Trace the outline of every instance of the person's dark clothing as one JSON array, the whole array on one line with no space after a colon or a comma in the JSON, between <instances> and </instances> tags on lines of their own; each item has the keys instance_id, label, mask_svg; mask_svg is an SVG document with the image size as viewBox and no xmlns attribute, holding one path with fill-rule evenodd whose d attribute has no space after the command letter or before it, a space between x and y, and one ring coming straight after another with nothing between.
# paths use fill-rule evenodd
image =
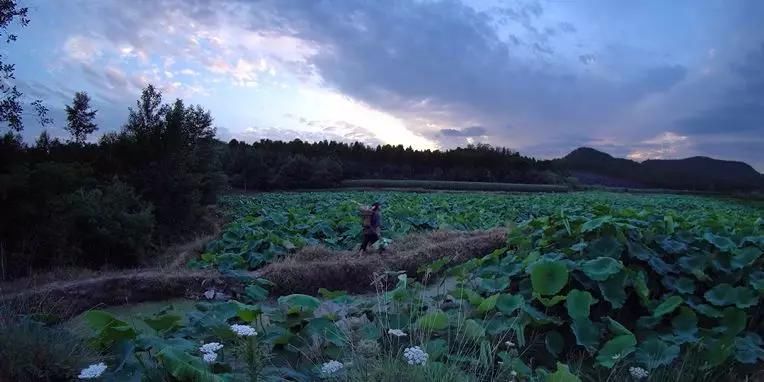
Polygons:
<instances>
[{"instance_id":1,"label":"person's dark clothing","mask_svg":"<svg viewBox=\"0 0 764 382\"><path fill-rule=\"evenodd\" d=\"M378 211L373 211L370 221L370 225L363 228L363 241L361 245L361 251L365 252L368 246L373 244L380 239L380 234L381 218Z\"/></svg>"},{"instance_id":2,"label":"person's dark clothing","mask_svg":"<svg viewBox=\"0 0 764 382\"><path fill-rule=\"evenodd\" d=\"M361 245L361 251L365 251L367 250L367 246L372 245L377 241L379 240L379 235L376 234L376 232L365 232L363 236L363 241Z\"/></svg>"}]
</instances>

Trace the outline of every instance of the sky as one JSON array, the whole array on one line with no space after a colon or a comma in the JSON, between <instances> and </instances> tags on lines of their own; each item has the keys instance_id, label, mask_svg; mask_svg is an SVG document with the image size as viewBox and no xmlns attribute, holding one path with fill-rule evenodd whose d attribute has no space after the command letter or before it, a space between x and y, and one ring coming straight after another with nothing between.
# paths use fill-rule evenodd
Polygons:
<instances>
[{"instance_id":1,"label":"sky","mask_svg":"<svg viewBox=\"0 0 764 382\"><path fill-rule=\"evenodd\" d=\"M401 144L416 148L445 149L477 142L508 147L538 158L557 158L582 145L631 159L680 158L698 155L746 162L764 172L764 2L757 0L555 0L494 1L490 0L332 0L18 0L29 9L30 25L13 29L19 40L2 47L7 60L16 64L16 83L29 99L43 99L55 120L50 135L66 138L64 108L76 91L86 91L92 96L100 129L91 139L121 127L144 86L150 82L162 90L167 103L181 97L187 103L198 104L212 111L220 140L290 139L359 141L369 144ZM32 141L41 131L30 114L26 119L25 138Z\"/></svg>"}]
</instances>

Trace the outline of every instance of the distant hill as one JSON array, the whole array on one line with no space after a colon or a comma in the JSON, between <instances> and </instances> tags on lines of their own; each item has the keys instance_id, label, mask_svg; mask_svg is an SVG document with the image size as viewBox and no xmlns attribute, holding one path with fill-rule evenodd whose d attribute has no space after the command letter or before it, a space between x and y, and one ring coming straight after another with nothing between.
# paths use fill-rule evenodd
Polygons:
<instances>
[{"instance_id":1,"label":"distant hill","mask_svg":"<svg viewBox=\"0 0 764 382\"><path fill-rule=\"evenodd\" d=\"M704 157L695 157L673 160L648 160L641 163L626 159L614 157L606 153L590 148L582 147L574 150L564 157L552 161L556 167L569 172L585 184L597 184L622 187L652 187L676 189L705 190L751 190L764 188L764 176L746 163L734 161L727 161Z\"/></svg>"}]
</instances>

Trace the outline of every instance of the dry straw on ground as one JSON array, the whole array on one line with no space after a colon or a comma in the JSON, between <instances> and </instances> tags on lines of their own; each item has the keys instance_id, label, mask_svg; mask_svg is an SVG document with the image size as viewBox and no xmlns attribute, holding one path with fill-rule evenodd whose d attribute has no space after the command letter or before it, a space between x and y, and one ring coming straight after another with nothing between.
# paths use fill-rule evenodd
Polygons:
<instances>
[{"instance_id":1,"label":"dry straw on ground","mask_svg":"<svg viewBox=\"0 0 764 382\"><path fill-rule=\"evenodd\" d=\"M316 294L319 288L357 293L373 291L374 287L371 283L374 275L390 271L403 271L414 277L420 267L446 257L450 263L460 263L475 257L483 256L504 245L506 238L503 228L489 231L458 232L454 231L440 231L410 235L397 241L382 254L371 252L363 254L347 251L333 251L320 247L306 248L249 274L270 280L276 285L271 291L271 295L283 295L295 293ZM160 300L178 297L198 298L206 290L212 288L236 296L241 292L244 285L240 279L225 276L215 271L190 271L174 265L170 267L111 273L83 279L50 283L29 288L10 290L5 289L0 292L0 305L31 311L51 312L60 317L69 317L85 310L107 305L117 305Z\"/></svg>"}]
</instances>

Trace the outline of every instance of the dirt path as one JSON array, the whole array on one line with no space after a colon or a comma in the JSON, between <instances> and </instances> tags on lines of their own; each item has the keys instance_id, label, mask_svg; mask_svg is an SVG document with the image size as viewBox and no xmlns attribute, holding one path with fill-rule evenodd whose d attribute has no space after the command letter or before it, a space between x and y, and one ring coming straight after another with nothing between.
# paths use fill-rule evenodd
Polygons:
<instances>
[{"instance_id":1,"label":"dirt path","mask_svg":"<svg viewBox=\"0 0 764 382\"><path fill-rule=\"evenodd\" d=\"M318 289L343 290L353 293L363 293L375 290L372 279L386 271L404 271L414 278L420 267L441 258L448 258L454 264L485 255L504 245L506 237L503 229L489 231L460 232L442 231L410 235L399 240L383 254L368 254L362 255L345 251L332 251L319 247L307 248L254 272L249 272L249 277L262 277L276 284L270 293L275 296L295 293L316 294ZM169 267L103 274L93 278L51 283L24 290L0 294L0 305L21 312L41 312L54 314L58 317L70 317L86 310L99 307L160 300L177 297L200 298L206 290L213 289L235 297L241 294L246 283L239 278L224 275L216 271L190 271L181 267L204 244L195 242L178 252L178 257Z\"/></svg>"}]
</instances>

